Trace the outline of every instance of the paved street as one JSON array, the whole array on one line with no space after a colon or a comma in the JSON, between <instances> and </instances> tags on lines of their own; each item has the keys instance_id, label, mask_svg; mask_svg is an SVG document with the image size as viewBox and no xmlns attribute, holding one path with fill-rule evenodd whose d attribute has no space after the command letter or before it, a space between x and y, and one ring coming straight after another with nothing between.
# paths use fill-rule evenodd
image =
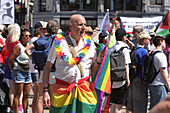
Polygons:
<instances>
[{"instance_id":1,"label":"paved street","mask_svg":"<svg viewBox=\"0 0 170 113\"><path fill-rule=\"evenodd\" d=\"M29 104L28 102L29 106L29 112L27 113L32 113L32 106L33 94L32 90L31 90L29 98ZM49 109L44 108L44 113L49 113Z\"/></svg>"},{"instance_id":2,"label":"paved street","mask_svg":"<svg viewBox=\"0 0 170 113\"><path fill-rule=\"evenodd\" d=\"M32 113L32 105L31 107L32 104L33 94L32 90L31 90L29 98L29 112L27 113ZM123 107L122 113L126 113L126 109L127 108ZM45 108L44 111L44 113L49 113L49 110ZM148 102L149 100L148 104L148 108L149 108L150 100L148 97ZM169 80L170 82L170 77ZM170 96L170 91L169 94Z\"/></svg>"}]
</instances>

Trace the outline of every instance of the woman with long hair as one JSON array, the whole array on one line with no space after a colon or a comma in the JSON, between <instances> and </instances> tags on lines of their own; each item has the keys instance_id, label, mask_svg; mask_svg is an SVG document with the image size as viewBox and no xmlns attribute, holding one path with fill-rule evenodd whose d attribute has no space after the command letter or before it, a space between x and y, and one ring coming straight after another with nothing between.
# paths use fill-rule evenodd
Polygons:
<instances>
[{"instance_id":1,"label":"woman with long hair","mask_svg":"<svg viewBox=\"0 0 170 113\"><path fill-rule=\"evenodd\" d=\"M32 83L31 75L29 71L29 58L25 53L25 48L27 47L27 43L29 42L31 38L31 34L29 30L25 29L26 30L22 31L20 39L21 43L18 43L14 49L13 53L12 54L9 59L9 66L11 70L12 76L12 81L14 84L14 113L18 113L18 111L19 99L23 91L23 98L22 100L24 113L27 113L28 103L28 99L31 87L31 81Z\"/></svg>"},{"instance_id":2,"label":"woman with long hair","mask_svg":"<svg viewBox=\"0 0 170 113\"><path fill-rule=\"evenodd\" d=\"M4 78L8 79L9 81L9 87L10 85L9 92L10 107L11 113L13 110L13 104L14 94L14 90L13 86L11 73L8 62L11 55L15 46L19 43L20 43L19 39L20 37L20 27L19 25L15 23L16 24L12 24L8 26L8 36L5 43L6 45L7 53L7 57L5 71Z\"/></svg>"}]
</instances>

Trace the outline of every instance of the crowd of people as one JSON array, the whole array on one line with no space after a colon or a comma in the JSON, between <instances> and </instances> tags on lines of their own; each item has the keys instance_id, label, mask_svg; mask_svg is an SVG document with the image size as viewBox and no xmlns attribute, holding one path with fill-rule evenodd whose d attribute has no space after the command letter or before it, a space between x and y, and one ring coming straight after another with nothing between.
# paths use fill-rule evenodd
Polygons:
<instances>
[{"instance_id":1,"label":"crowd of people","mask_svg":"<svg viewBox=\"0 0 170 113\"><path fill-rule=\"evenodd\" d=\"M99 31L98 26L93 30L90 26L86 26L86 19L81 14L75 14L70 17L69 24L69 32L63 33L57 20L49 20L48 22L40 21L35 24L33 33L31 33L29 28L24 26L20 26L16 23L12 24L8 26L0 25L0 67L4 73L4 81L6 81L9 87L9 105L6 110L11 113L28 113L28 100L31 88L32 87L33 92L32 113L43 113L44 106L48 107L50 113L100 113L104 112L105 104L101 104L101 109L97 110L98 102L97 93L96 95L94 84L91 83L91 76L96 72L103 61L104 54L107 47L111 58L112 53L121 49L124 57L124 79L120 80L113 80L114 76L111 70L110 74L111 80L111 94L104 94L105 97L110 96L110 113L121 113L122 107L126 105L126 113L146 113L150 110L150 113L169 112L170 110L170 103L168 93L170 90L170 82L167 80L170 75L170 33L165 37L144 31L141 25L134 26L131 34L126 33L125 29L121 28L120 22L116 20L113 31ZM145 60L148 55L157 51L161 51L154 55L154 64L156 71L160 71L150 85L143 80L143 75ZM130 53L131 53L132 49L136 50L135 54L139 68L138 72L132 80L130 71L129 73L130 65L132 61ZM97 48L102 43L105 47L99 52L97 52ZM148 89L150 96L150 106L148 111ZM36 64L37 61L45 60L44 64ZM97 31L98 34L93 37L93 32ZM106 104L108 98L101 100ZM92 39L97 37L97 40ZM41 56L37 56L41 53ZM110 68L113 68L111 64Z\"/></svg>"}]
</instances>

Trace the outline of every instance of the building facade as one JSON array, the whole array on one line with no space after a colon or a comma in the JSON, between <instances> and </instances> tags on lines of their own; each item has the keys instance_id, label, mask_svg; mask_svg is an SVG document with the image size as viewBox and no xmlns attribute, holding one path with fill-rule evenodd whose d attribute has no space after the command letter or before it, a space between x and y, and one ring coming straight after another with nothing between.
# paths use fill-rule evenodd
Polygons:
<instances>
[{"instance_id":1,"label":"building facade","mask_svg":"<svg viewBox=\"0 0 170 113\"><path fill-rule=\"evenodd\" d=\"M74 14L78 13L84 15L87 21L87 25L92 26L93 28L99 25L105 14L107 10L108 8L109 10L109 14L111 19L115 16L115 12L118 11L118 17L121 16L127 16L135 17L146 16L165 15L168 10L170 10L170 1L168 0L34 0L33 24L33 25L37 22L41 20L46 21L53 19L57 20L60 23L61 29L65 31L69 29L69 19L72 14Z\"/></svg>"}]
</instances>

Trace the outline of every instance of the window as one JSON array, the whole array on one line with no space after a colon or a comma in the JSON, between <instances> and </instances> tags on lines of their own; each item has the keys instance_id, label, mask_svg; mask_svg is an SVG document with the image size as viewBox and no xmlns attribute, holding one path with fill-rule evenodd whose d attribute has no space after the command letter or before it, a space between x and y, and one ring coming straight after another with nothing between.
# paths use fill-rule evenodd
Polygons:
<instances>
[{"instance_id":1,"label":"window","mask_svg":"<svg viewBox=\"0 0 170 113\"><path fill-rule=\"evenodd\" d=\"M60 18L60 26L63 32L64 31L65 32L69 30L69 18Z\"/></svg>"},{"instance_id":2,"label":"window","mask_svg":"<svg viewBox=\"0 0 170 113\"><path fill-rule=\"evenodd\" d=\"M40 8L40 12L51 11L52 11L53 5L53 0L40 0L40 4L39 2Z\"/></svg>"},{"instance_id":3,"label":"window","mask_svg":"<svg viewBox=\"0 0 170 113\"><path fill-rule=\"evenodd\" d=\"M142 0L104 0L105 5L104 3L105 11L108 9L110 9L110 11L137 11L141 10L139 11L143 10L141 8Z\"/></svg>"},{"instance_id":4,"label":"window","mask_svg":"<svg viewBox=\"0 0 170 113\"><path fill-rule=\"evenodd\" d=\"M61 2L60 7L61 11L75 11L73 10L78 11L96 11L97 9L97 1L99 0L61 0L63 1L59 1Z\"/></svg>"},{"instance_id":5,"label":"window","mask_svg":"<svg viewBox=\"0 0 170 113\"><path fill-rule=\"evenodd\" d=\"M162 5L162 0L150 0L150 4L153 5Z\"/></svg>"},{"instance_id":6,"label":"window","mask_svg":"<svg viewBox=\"0 0 170 113\"><path fill-rule=\"evenodd\" d=\"M93 28L97 26L97 19L90 19L86 18L86 20L87 26L91 26Z\"/></svg>"},{"instance_id":7,"label":"window","mask_svg":"<svg viewBox=\"0 0 170 113\"><path fill-rule=\"evenodd\" d=\"M60 23L61 29L65 32L69 30L69 18L60 18ZM95 28L97 25L97 19L95 19L97 18L93 19L89 18L91 19L87 18L86 19L87 26L92 26L90 27Z\"/></svg>"}]
</instances>

